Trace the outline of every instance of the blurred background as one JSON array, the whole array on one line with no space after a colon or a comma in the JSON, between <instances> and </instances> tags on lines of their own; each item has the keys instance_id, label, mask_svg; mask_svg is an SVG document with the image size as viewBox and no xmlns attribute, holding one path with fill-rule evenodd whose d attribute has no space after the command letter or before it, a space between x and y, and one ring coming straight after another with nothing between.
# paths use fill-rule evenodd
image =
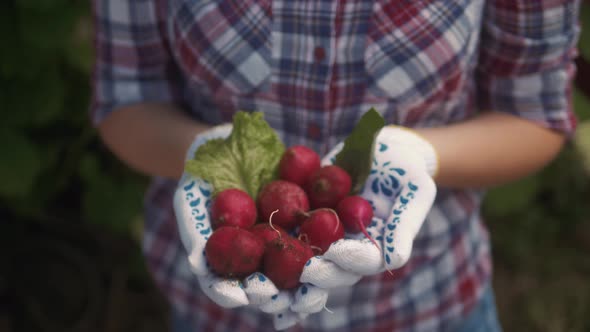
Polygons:
<instances>
[{"instance_id":1,"label":"blurred background","mask_svg":"<svg viewBox=\"0 0 590 332\"><path fill-rule=\"evenodd\" d=\"M102 146L95 132L89 125L88 111L92 60L92 30L89 1L57 0L2 0L0 4L0 38L3 44L0 54L0 208L0 292L0 331L127 331L167 331L167 305L147 274L140 251L142 227L141 205L147 179L134 173L119 162ZM580 123L576 136L551 165L540 173L511 185L491 190L485 202L484 213L494 241L495 285L500 316L506 331L590 331L590 1L585 1L580 20L584 28L579 42L578 75L574 92L575 107Z\"/></svg>"}]
</instances>

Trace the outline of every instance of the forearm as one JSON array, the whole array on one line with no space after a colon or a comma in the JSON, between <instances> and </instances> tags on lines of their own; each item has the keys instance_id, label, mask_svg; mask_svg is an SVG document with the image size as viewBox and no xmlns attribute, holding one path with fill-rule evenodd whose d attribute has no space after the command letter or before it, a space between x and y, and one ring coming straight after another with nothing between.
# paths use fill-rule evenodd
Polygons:
<instances>
[{"instance_id":1,"label":"forearm","mask_svg":"<svg viewBox=\"0 0 590 332\"><path fill-rule=\"evenodd\" d=\"M209 126L194 120L172 105L147 103L124 107L110 114L99 126L98 131L103 141L116 156L132 168L147 175L167 177L176 179L181 176L184 166L185 153L197 134L209 128Z\"/></svg>"},{"instance_id":2,"label":"forearm","mask_svg":"<svg viewBox=\"0 0 590 332\"><path fill-rule=\"evenodd\" d=\"M531 122L511 115L495 112L487 112L467 121L445 127L416 129L422 136L432 143L438 153L439 165L435 180L439 186L450 187L474 187L479 188L497 186L518 179L533 173L553 160L562 147L564 140L563 135L541 127Z\"/></svg>"}]
</instances>

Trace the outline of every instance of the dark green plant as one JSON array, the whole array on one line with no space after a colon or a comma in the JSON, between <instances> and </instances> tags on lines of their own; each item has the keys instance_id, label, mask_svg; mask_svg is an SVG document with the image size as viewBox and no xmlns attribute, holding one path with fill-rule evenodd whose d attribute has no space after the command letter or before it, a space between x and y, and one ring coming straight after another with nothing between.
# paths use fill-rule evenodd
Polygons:
<instances>
[{"instance_id":1,"label":"dark green plant","mask_svg":"<svg viewBox=\"0 0 590 332\"><path fill-rule=\"evenodd\" d=\"M16 218L46 221L57 218L102 224L116 231L128 232L132 221L140 212L142 192L145 186L145 179L130 171L102 147L90 123L88 114L92 60L90 2L65 0L22 0L18 1L3 1L0 5L0 38L4 45L0 58L0 104L3 111L0 131L0 208Z\"/></svg>"}]
</instances>

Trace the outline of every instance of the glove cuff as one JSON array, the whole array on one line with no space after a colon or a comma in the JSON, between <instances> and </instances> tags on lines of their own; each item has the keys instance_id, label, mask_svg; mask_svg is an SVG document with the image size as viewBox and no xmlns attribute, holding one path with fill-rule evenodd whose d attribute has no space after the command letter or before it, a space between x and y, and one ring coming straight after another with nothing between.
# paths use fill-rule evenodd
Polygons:
<instances>
[{"instance_id":1,"label":"glove cuff","mask_svg":"<svg viewBox=\"0 0 590 332\"><path fill-rule=\"evenodd\" d=\"M196 135L193 141L187 151L185 155L185 162L193 158L195 153L199 147L207 141L212 139L221 138L226 138L231 133L232 127L231 122L226 124L218 125Z\"/></svg>"},{"instance_id":2,"label":"glove cuff","mask_svg":"<svg viewBox=\"0 0 590 332\"><path fill-rule=\"evenodd\" d=\"M431 177L435 177L438 170L438 155L432 144L415 131L404 127L396 126L390 126L383 128L387 136L388 140L401 145L407 146L416 151L424 159L426 171Z\"/></svg>"}]
</instances>

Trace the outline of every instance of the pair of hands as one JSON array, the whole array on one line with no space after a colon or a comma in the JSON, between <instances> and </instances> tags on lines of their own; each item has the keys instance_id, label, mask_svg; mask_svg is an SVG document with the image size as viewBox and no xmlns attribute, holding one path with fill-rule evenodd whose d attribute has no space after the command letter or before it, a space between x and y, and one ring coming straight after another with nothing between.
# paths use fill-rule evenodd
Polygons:
<instances>
[{"instance_id":1,"label":"pair of hands","mask_svg":"<svg viewBox=\"0 0 590 332\"><path fill-rule=\"evenodd\" d=\"M321 256L316 256L307 261L300 279L301 285L293 290L278 290L270 280L261 273L257 272L242 280L220 278L209 270L204 253L205 244L212 232L208 210L211 199L212 188L206 181L193 177L187 173L183 174L174 196L174 207L181 239L189 255L188 259L192 270L196 275L203 291L209 298L222 307L231 308L249 305L257 307L263 312L274 314L274 326L278 331L294 325L309 314L324 310L329 289L354 285L363 277L397 269L405 264L410 257L413 241L433 203L436 193L436 187L432 178L437 166L436 153L432 145L410 130L399 127L385 127L378 133L371 172L360 194L372 204L374 211L374 218L367 230L370 236L378 242L379 248L361 234L346 234L345 238L336 242ZM192 157L197 148L210 139L227 137L231 133L232 125L221 125L197 136L187 154ZM322 159L322 165L331 164L342 147L341 142Z\"/></svg>"}]
</instances>

